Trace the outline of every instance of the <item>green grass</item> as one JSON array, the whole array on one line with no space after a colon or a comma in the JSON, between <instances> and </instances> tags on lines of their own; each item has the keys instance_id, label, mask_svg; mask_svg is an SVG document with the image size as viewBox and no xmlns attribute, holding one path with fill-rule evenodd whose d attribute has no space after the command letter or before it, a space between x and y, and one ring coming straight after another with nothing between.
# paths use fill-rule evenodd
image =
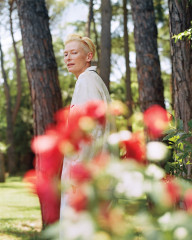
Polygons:
<instances>
[{"instance_id":1,"label":"green grass","mask_svg":"<svg viewBox=\"0 0 192 240\"><path fill-rule=\"evenodd\" d=\"M8 177L5 183L0 183L0 240L35 240L39 239L38 236L41 229L41 216L39 202L37 197L33 194L29 190L24 182L22 182L22 177Z\"/></svg>"}]
</instances>

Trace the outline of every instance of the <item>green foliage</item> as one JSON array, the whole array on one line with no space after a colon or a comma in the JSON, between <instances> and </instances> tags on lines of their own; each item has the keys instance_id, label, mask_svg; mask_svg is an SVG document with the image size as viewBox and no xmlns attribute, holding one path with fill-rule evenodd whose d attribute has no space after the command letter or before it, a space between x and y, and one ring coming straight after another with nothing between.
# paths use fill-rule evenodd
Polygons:
<instances>
[{"instance_id":1,"label":"green foliage","mask_svg":"<svg viewBox=\"0 0 192 240\"><path fill-rule=\"evenodd\" d=\"M166 0L155 0L153 1L154 3L154 7L155 11L156 19L158 22L164 22L165 18L165 15L167 14L165 14L168 7L166 2L164 1Z\"/></svg>"},{"instance_id":2,"label":"green foliage","mask_svg":"<svg viewBox=\"0 0 192 240\"><path fill-rule=\"evenodd\" d=\"M15 159L16 163L17 161L18 171L19 171L28 169L32 164L32 155L30 147L30 143L33 136L33 125L32 106L30 96L30 90L27 76L26 71L24 59L20 63L21 69L22 93L20 107L16 119L14 126L14 130L13 135L14 135ZM13 52L13 48L12 47L7 50L5 65L6 73L8 78L8 82L10 89L11 101L12 111L13 111L17 96L18 95L17 91L16 70L16 61L15 56ZM6 104L3 83L0 86L0 137L1 141L6 142L6 130L7 126L6 117L6 110L5 106ZM21 42L17 42L17 48L19 52L19 56L22 56L22 47ZM5 164L7 167L7 163L5 160ZM6 153L5 158L6 160Z\"/></svg>"},{"instance_id":3,"label":"green foliage","mask_svg":"<svg viewBox=\"0 0 192 240\"><path fill-rule=\"evenodd\" d=\"M6 143L5 145L3 142L0 142L0 152L5 153L7 149Z\"/></svg>"},{"instance_id":4,"label":"green foliage","mask_svg":"<svg viewBox=\"0 0 192 240\"><path fill-rule=\"evenodd\" d=\"M188 122L189 131L185 132L183 128L183 121L181 120L176 120L173 118L172 124L169 130L167 132L166 130L166 135L163 139L163 141L167 142L169 147L172 151L172 157L168 163L166 164L165 168L167 172L172 174L173 175L182 176L183 174L187 174L187 172L186 165L191 164L190 161L192 154L192 145L191 141L192 133L192 120Z\"/></svg>"},{"instance_id":5,"label":"green foliage","mask_svg":"<svg viewBox=\"0 0 192 240\"><path fill-rule=\"evenodd\" d=\"M175 39L175 43L180 40L182 41L183 40L187 39L188 40L192 40L192 27L186 30L185 31L173 36L172 38Z\"/></svg>"}]
</instances>

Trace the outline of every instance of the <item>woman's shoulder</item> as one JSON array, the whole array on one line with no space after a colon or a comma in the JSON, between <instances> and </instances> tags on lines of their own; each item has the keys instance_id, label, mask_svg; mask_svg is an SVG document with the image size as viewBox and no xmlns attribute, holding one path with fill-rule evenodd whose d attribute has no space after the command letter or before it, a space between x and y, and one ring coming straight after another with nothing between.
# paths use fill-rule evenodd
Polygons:
<instances>
[{"instance_id":1,"label":"woman's shoulder","mask_svg":"<svg viewBox=\"0 0 192 240\"><path fill-rule=\"evenodd\" d=\"M95 83L96 83L101 80L98 80L100 77L96 71L92 70L87 70L85 71L81 74L80 75L78 79L78 82L83 84L84 83L90 82Z\"/></svg>"}]
</instances>

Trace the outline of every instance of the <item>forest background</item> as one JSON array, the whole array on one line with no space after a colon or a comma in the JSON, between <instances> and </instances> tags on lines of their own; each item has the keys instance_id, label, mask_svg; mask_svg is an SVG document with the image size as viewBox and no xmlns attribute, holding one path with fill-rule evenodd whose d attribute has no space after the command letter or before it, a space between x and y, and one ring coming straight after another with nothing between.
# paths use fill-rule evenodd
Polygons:
<instances>
[{"instance_id":1,"label":"forest background","mask_svg":"<svg viewBox=\"0 0 192 240\"><path fill-rule=\"evenodd\" d=\"M59 0L55 1L51 0L28 0L23 3L19 0L0 0L0 40L1 60L0 83L0 175L1 181L5 180L5 171L12 175L24 172L33 167L33 154L30 148L30 143L33 135L42 134L47 124L53 120L53 113L60 108L69 105L76 80L73 75L68 73L63 59L64 41L68 33L76 32L91 37L96 45L97 51L95 62L97 64L99 73L108 87L113 100L119 100L126 103L128 111L126 118L118 118L117 123L118 127L123 129L127 127L131 130L135 130L139 127L134 125L134 121L130 122L126 120L134 113L145 110L153 104L158 104L165 108L177 118L183 120L185 130L188 131L188 123L192 116L191 58L190 31L192 16L191 1L163 0L134 0L130 1L102 0ZM177 36L181 40L177 41L172 37L183 32L183 36ZM49 107L49 118L46 112ZM48 10L49 19L47 15Z\"/></svg>"}]
</instances>

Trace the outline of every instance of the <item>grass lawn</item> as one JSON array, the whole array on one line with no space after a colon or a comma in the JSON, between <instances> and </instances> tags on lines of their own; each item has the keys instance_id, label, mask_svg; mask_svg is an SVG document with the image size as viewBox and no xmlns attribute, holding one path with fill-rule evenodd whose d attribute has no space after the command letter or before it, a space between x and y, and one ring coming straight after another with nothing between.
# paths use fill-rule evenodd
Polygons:
<instances>
[{"instance_id":1,"label":"grass lawn","mask_svg":"<svg viewBox=\"0 0 192 240\"><path fill-rule=\"evenodd\" d=\"M23 182L21 177L8 177L5 183L0 183L0 240L35 240L39 239L38 236L41 229L41 216L39 202L37 196L33 195Z\"/></svg>"}]
</instances>

